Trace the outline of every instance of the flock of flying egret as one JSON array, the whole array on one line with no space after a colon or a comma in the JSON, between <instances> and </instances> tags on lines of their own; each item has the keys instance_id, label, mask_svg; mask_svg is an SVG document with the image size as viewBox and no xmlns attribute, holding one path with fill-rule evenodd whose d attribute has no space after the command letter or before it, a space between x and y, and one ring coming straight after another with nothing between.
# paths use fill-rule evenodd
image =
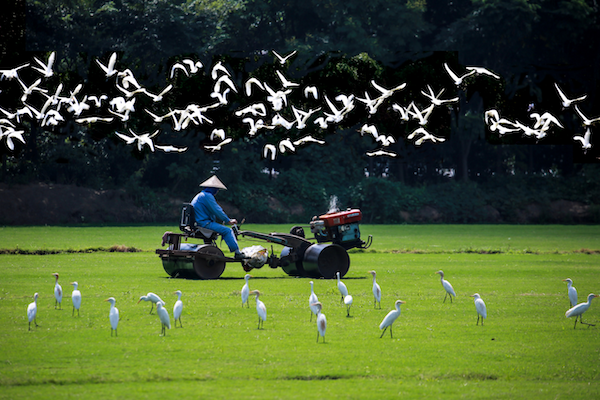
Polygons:
<instances>
[{"instance_id":1,"label":"flock of flying egret","mask_svg":"<svg viewBox=\"0 0 600 400\"><path fill-rule=\"evenodd\" d=\"M575 317L575 329L578 321L582 324L590 326L595 325L582 322L582 315L589 309L592 299L600 296L595 294L588 294L587 301L577 305L577 292L571 279L563 279L568 285L569 308L565 314L566 318ZM317 344L321 336L324 343L327 326L327 320L323 311L323 305L314 291L314 282L310 281L310 293L308 301L308 307L310 311L310 320L312 324L312 316L316 315L317 335ZM250 290L249 284L250 274L246 274L244 278L245 282L240 292L242 304L249 308L249 295L255 295L256 309L258 317L258 325L257 329L261 329L267 319L267 309L265 303L258 298L262 293L258 290ZM166 329L171 329L171 319L165 303L157 294L151 292L139 298L138 304L143 301L151 303L150 315L155 305L161 326L161 335L166 335ZM400 306L406 302L397 299L394 304L395 309L388 312L379 325L379 329L382 330L381 339L389 327L391 339L393 337L392 326L401 313ZM336 272L337 288L340 294L340 303L344 303L346 307L347 317L350 317L350 309L353 303L353 298L344 282L340 281L340 272ZM104 301L110 302L109 320L111 328L111 336L116 335L119 322L119 312L115 305L116 301L114 297L110 297ZM481 318L482 327L487 316L486 306L479 293L469 296L474 298L474 303L477 314L477 326ZM183 326L181 320L183 306L181 290L172 293L178 296L173 308L173 317L175 328L178 320L181 328ZM381 288L376 279L376 271L368 271L372 276L372 290L375 308L381 309ZM35 293L33 302L27 306L27 315L30 331L32 321L37 328L37 302L39 294ZM449 296L451 303L456 294L452 285L445 278L442 270L436 272L440 277L441 283L445 292L444 303ZM62 308L63 291L59 281L59 273L53 273L55 280L54 292L55 302L55 309ZM71 282L74 288L72 293L73 317L77 309L78 317L82 299L77 282Z\"/></svg>"},{"instance_id":2,"label":"flock of flying egret","mask_svg":"<svg viewBox=\"0 0 600 400\"><path fill-rule=\"evenodd\" d=\"M426 142L441 143L447 139L427 126L433 112L459 102L458 91L463 90L477 76L498 80L503 78L488 69L474 66L465 66L467 72L460 75L445 62L439 72L449 77L456 90L455 94L443 99L445 88L433 88L429 85L419 93L423 96L403 105L395 101L394 95L406 89L406 82L395 83L390 89L372 79L362 96L348 93L326 93L316 86L303 84L288 77L284 68L296 52L282 56L273 50L272 54L276 59L275 84L251 76L242 83L220 60L209 67L198 61L187 57L169 67L168 81L162 89L153 91L142 85L129 68L118 69L118 54L113 52L107 61L95 59L95 66L101 70L110 86L104 93L86 93L84 82L70 88L60 83L55 87L47 86L57 64L56 52L51 52L45 62L34 56L33 62L0 70L0 79L5 81L4 85L17 85L21 88L20 106L15 109L6 109L0 105L0 137L10 151L15 151L15 142L25 143L26 121L49 129L66 123L70 119L83 126L101 123L110 124L116 138L140 151L186 152L188 148L158 141L170 122L170 130L178 132L194 127L205 126L210 143L203 146L207 152L217 152L234 141L228 134L229 127L220 125L211 115L212 111L230 104L248 102L233 113L247 129L246 136L252 138L259 134L273 131L284 132L285 139L269 139L275 142L265 144L262 153L263 158L274 160L278 154L293 153L300 147L311 143L325 145L322 131L343 121L359 105L371 115L376 114L381 106L394 111L399 123L410 123L416 127L404 138L418 147ZM488 109L483 117L489 130L501 136L511 134L543 139L551 130L564 128L559 118L547 112L531 112L531 123L505 118L500 110ZM212 91L208 97L198 94L203 104L189 103L178 108L163 106L162 102L176 90L181 77L204 74L212 80ZM580 119L585 130L582 135L573 136L573 142L580 142L584 152L591 148L592 126L600 121L600 117L587 117L578 106L587 96L570 97L556 84L557 97L564 109L572 108ZM371 137L377 148L367 152L368 156L398 156L390 148L402 134L395 132L381 132L382 128L365 122L359 130L360 135ZM156 126L151 132L136 132L127 124L134 112ZM300 91L304 106L289 104L288 97L295 91ZM27 70L33 71L38 77L32 82L26 82L18 75ZM141 98L152 106L140 109ZM316 102L314 108L307 106L310 102Z\"/></svg>"}]
</instances>

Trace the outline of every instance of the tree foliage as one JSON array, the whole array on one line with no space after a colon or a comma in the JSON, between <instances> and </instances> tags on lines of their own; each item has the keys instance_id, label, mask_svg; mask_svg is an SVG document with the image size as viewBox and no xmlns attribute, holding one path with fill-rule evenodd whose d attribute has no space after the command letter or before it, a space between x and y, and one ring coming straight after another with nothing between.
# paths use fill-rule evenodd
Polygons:
<instances>
[{"instance_id":1,"label":"tree foliage","mask_svg":"<svg viewBox=\"0 0 600 400\"><path fill-rule=\"evenodd\" d=\"M399 210L414 210L427 204L453 209L431 194L433 189L453 198L450 203L494 203L490 195L476 196L476 192L493 180L509 186L509 179L535 176L555 183L590 175L579 161L595 161L595 154L574 150L571 138L550 137L544 146L529 138L514 140L490 134L480 116L489 108L502 109L521 120L527 120L531 103L539 110L561 112L552 84L557 81L574 93L589 92L587 112L594 116L600 66L597 4L583 0L458 0L450 3L438 0L383 1L249 0L242 1L208 0L27 0L25 31L24 2L17 1L2 35L1 66L11 66L49 51L59 51L61 61L54 79L72 87L82 80L91 91L106 86L106 80L94 63L96 58L105 59L115 50L119 55L119 68L130 68L149 87L158 89L168 76L170 65L188 55L201 59L206 66L222 59L234 73L237 83L253 76L266 81L273 78L272 49L283 53L299 51L287 66L290 76L304 85L318 85L323 94L352 93L360 96L372 78L387 87L406 81L410 84L394 100L404 104L423 97L418 91L429 84L436 88L447 87L447 78L439 72L444 62L459 71L466 65L484 66L502 75L503 81L474 78L456 105L433 117L437 132L448 139L444 144L416 146L404 139L413 126L402 124L390 106L373 116L359 109L337 127L310 133L328 141L327 147L312 145L272 161L260 157L264 143L276 143L287 135L280 130L254 139L245 138L245 127L231 115L240 104L236 102L214 115L236 142L219 153L203 152L209 134L208 127L196 127L180 134L165 126L164 137L191 150L180 155L139 152L115 139L110 127L83 127L70 124L55 130L31 126L27 144L10 151L2 147L2 182L50 181L97 187L126 187L144 203L156 193L182 198L192 196L200 179L215 171L238 192L226 195L227 201L258 216L285 219L291 205L302 204L307 217L316 208L325 208L331 195L339 196L343 205L360 206L373 222L400 221ZM356 132L365 121L383 128L398 140L391 148L398 158L364 156L373 144ZM165 101L165 107L198 102L199 96L210 91L206 78L178 77L178 92ZM10 107L16 92L10 89L0 94L0 104ZM452 213L457 221L472 221L457 205ZM581 129L576 119L562 121L572 133ZM142 121L131 121L129 127L142 130L149 129ZM264 199L274 199L282 204L279 210ZM293 104L306 104L306 100L297 94Z\"/></svg>"}]
</instances>

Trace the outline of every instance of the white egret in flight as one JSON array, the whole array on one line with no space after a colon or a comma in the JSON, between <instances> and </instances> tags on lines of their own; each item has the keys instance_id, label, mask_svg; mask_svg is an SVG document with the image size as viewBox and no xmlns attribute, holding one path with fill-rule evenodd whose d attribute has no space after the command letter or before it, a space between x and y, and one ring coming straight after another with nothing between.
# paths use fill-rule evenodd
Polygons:
<instances>
[{"instance_id":1,"label":"white egret in flight","mask_svg":"<svg viewBox=\"0 0 600 400\"><path fill-rule=\"evenodd\" d=\"M297 53L297 51L294 51L284 56L279 55L275 50L272 50L273 55L276 57L281 65L284 65L288 59Z\"/></svg>"},{"instance_id":2,"label":"white egret in flight","mask_svg":"<svg viewBox=\"0 0 600 400\"><path fill-rule=\"evenodd\" d=\"M566 109L577 102L583 101L587 98L587 94L585 94L579 97L573 98L568 98L564 92L558 85L559 84L554 83L554 85L559 96L560 97L562 106Z\"/></svg>"},{"instance_id":3,"label":"white egret in flight","mask_svg":"<svg viewBox=\"0 0 600 400\"><path fill-rule=\"evenodd\" d=\"M459 76L451 70L447 63L444 63L444 67L452 80L457 87L463 84L464 79L476 73L476 71L475 70L471 70L463 75Z\"/></svg>"},{"instance_id":4,"label":"white egret in flight","mask_svg":"<svg viewBox=\"0 0 600 400\"><path fill-rule=\"evenodd\" d=\"M50 77L54 74L52 68L55 60L56 52L53 52L49 55L47 63L42 62L38 58L34 57L34 59L40 66L40 68L33 66L32 68L41 73L46 78Z\"/></svg>"}]
</instances>

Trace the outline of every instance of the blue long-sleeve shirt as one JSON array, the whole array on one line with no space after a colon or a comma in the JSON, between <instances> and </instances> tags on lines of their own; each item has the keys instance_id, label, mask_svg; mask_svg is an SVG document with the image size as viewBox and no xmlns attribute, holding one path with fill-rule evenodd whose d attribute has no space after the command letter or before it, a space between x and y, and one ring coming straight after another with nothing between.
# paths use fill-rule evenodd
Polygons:
<instances>
[{"instance_id":1,"label":"blue long-sleeve shirt","mask_svg":"<svg viewBox=\"0 0 600 400\"><path fill-rule=\"evenodd\" d=\"M195 217L196 221L201 227L205 227L210 222L228 222L230 219L216 201L215 196L206 189L196 195L192 201L191 204L194 208Z\"/></svg>"}]
</instances>

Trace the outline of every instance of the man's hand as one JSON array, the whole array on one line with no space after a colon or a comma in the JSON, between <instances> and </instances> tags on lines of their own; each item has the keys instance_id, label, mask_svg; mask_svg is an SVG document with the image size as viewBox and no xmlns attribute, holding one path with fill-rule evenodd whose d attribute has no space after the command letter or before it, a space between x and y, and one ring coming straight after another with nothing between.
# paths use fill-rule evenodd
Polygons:
<instances>
[{"instance_id":1,"label":"man's hand","mask_svg":"<svg viewBox=\"0 0 600 400\"><path fill-rule=\"evenodd\" d=\"M237 224L237 220L235 219L230 219L229 222L230 225L235 225Z\"/></svg>"}]
</instances>

